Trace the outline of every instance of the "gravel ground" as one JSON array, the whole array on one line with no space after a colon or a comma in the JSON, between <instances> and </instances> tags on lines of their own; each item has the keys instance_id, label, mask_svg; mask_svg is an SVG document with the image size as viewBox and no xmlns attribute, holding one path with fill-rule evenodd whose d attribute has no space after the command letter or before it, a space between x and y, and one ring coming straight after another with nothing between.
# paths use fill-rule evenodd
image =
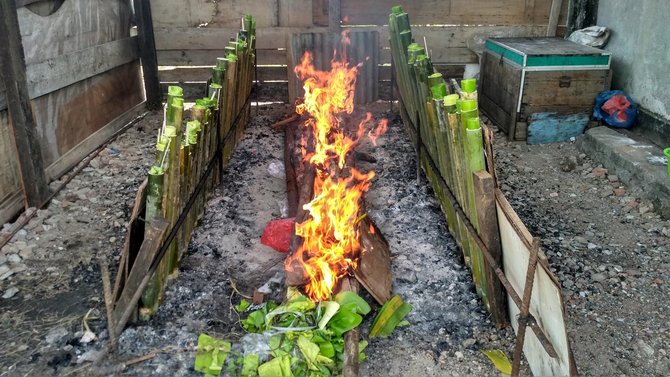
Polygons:
<instances>
[{"instance_id":1,"label":"gravel ground","mask_svg":"<svg viewBox=\"0 0 670 377\"><path fill-rule=\"evenodd\" d=\"M268 220L281 217L285 201L284 180L268 173L269 164L282 159L282 136L267 127L291 109L286 104L272 104L259 107L227 170L223 186L212 196L205 216L155 318L128 328L121 336L118 355L108 355L95 367L87 360L98 358L107 341L99 270L96 259L103 258L114 268L117 264L134 195L153 156L154 131L160 126L160 114L151 113L102 151L65 189L0 251L0 376L48 375L120 375L193 376L193 347L200 331L235 341L242 334L230 305L264 285L269 297L281 298L281 255L260 244L259 237ZM651 204L639 200L639 191L624 186L568 143L534 146L508 142L497 132L495 150L500 183L509 200L531 232L542 238L542 245L564 289L568 329L579 370L583 375L606 376L667 375L670 370L668 325L669 223L655 215ZM439 208L426 181L416 184L413 151L397 116L388 112L388 103L379 102L368 107L376 117L389 117L391 127L377 148L369 150L379 161L371 166L378 174L367 197L368 209L391 245L395 290L415 306L408 319L412 325L398 330L390 338L371 341L361 376L427 376L496 375L495 370L479 349L500 349L511 354L512 331L495 329L487 319ZM159 350L156 357L121 370L121 362ZM87 323L99 339L85 343L83 319L91 309ZM366 335L370 318L362 326Z\"/></svg>"}]
</instances>

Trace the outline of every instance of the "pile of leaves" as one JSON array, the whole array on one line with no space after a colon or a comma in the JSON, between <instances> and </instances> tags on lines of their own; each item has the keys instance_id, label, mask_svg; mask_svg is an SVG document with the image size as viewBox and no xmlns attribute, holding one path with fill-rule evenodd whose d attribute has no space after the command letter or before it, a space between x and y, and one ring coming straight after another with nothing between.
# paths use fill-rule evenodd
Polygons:
<instances>
[{"instance_id":1,"label":"pile of leaves","mask_svg":"<svg viewBox=\"0 0 670 377\"><path fill-rule=\"evenodd\" d=\"M224 371L226 375L248 377L327 377L341 375L344 350L344 334L360 325L364 317L371 309L367 302L354 292L342 292L336 295L329 301L315 303L295 289L289 289L286 301L280 305L273 302L266 302L259 307L255 307L241 323L244 329L249 333L262 335L261 339L267 339L267 354L234 354L231 343L201 334L198 341L198 350L195 363L195 369L208 375L218 376ZM365 360L364 350L368 342L364 340L359 343L359 362ZM236 308L240 313L251 309L250 303L244 300Z\"/></svg>"}]
</instances>

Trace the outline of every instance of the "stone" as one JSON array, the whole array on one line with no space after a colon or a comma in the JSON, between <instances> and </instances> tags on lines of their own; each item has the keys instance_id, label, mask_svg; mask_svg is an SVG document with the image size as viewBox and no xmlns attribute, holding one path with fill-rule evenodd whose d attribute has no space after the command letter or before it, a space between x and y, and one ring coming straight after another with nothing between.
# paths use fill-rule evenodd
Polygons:
<instances>
[{"instance_id":1,"label":"stone","mask_svg":"<svg viewBox=\"0 0 670 377\"><path fill-rule=\"evenodd\" d=\"M4 265L7 261L7 257L3 254L0 254L0 265Z\"/></svg>"},{"instance_id":2,"label":"stone","mask_svg":"<svg viewBox=\"0 0 670 377\"><path fill-rule=\"evenodd\" d=\"M553 198L554 198L559 196L560 195L556 192L553 192L548 195Z\"/></svg>"},{"instance_id":3,"label":"stone","mask_svg":"<svg viewBox=\"0 0 670 377\"><path fill-rule=\"evenodd\" d=\"M51 346L56 347L66 343L65 342L69 334L69 331L63 327L58 327L51 330L45 337L45 341Z\"/></svg>"},{"instance_id":4,"label":"stone","mask_svg":"<svg viewBox=\"0 0 670 377\"><path fill-rule=\"evenodd\" d=\"M592 172L596 178L605 178L607 174L608 170L601 167L597 167L592 170Z\"/></svg>"},{"instance_id":5,"label":"stone","mask_svg":"<svg viewBox=\"0 0 670 377\"><path fill-rule=\"evenodd\" d=\"M22 260L20 256L16 254L11 254L7 256L7 261L11 263L21 263Z\"/></svg>"},{"instance_id":6,"label":"stone","mask_svg":"<svg viewBox=\"0 0 670 377\"><path fill-rule=\"evenodd\" d=\"M620 188L615 188L613 191L615 196L620 197L624 196L626 192L624 188L622 187L618 187Z\"/></svg>"},{"instance_id":7,"label":"stone","mask_svg":"<svg viewBox=\"0 0 670 377\"><path fill-rule=\"evenodd\" d=\"M664 284L664 280L660 278L656 278L654 281L654 283L658 286L662 285Z\"/></svg>"},{"instance_id":8,"label":"stone","mask_svg":"<svg viewBox=\"0 0 670 377\"><path fill-rule=\"evenodd\" d=\"M103 355L104 357L105 352L104 350L99 350L92 349L88 351L87 351L77 358L76 364L80 364L86 362L97 362Z\"/></svg>"},{"instance_id":9,"label":"stone","mask_svg":"<svg viewBox=\"0 0 670 377\"><path fill-rule=\"evenodd\" d=\"M463 347L465 348L469 348L476 344L476 340L472 338L470 338L463 341Z\"/></svg>"},{"instance_id":10,"label":"stone","mask_svg":"<svg viewBox=\"0 0 670 377\"><path fill-rule=\"evenodd\" d=\"M639 211L640 215L642 215L650 212L653 211L653 204L650 203L646 205L642 205L639 207Z\"/></svg>"},{"instance_id":11,"label":"stone","mask_svg":"<svg viewBox=\"0 0 670 377\"><path fill-rule=\"evenodd\" d=\"M11 276L14 272L12 270L8 265L4 264L2 265L0 265L0 281L4 280Z\"/></svg>"},{"instance_id":12,"label":"stone","mask_svg":"<svg viewBox=\"0 0 670 377\"><path fill-rule=\"evenodd\" d=\"M16 287L10 287L10 288L6 290L2 297L4 299L9 299L15 296L19 291L20 290Z\"/></svg>"},{"instance_id":13,"label":"stone","mask_svg":"<svg viewBox=\"0 0 670 377\"><path fill-rule=\"evenodd\" d=\"M565 172L569 172L575 170L578 164L578 159L574 156L566 156L561 160L560 165L562 171Z\"/></svg>"},{"instance_id":14,"label":"stone","mask_svg":"<svg viewBox=\"0 0 670 377\"><path fill-rule=\"evenodd\" d=\"M596 273L591 276L591 279L596 282L600 282L605 280L608 277L604 274L600 273Z\"/></svg>"},{"instance_id":15,"label":"stone","mask_svg":"<svg viewBox=\"0 0 670 377\"><path fill-rule=\"evenodd\" d=\"M619 181L618 176L614 175L608 175L607 177L608 181L613 183Z\"/></svg>"},{"instance_id":16,"label":"stone","mask_svg":"<svg viewBox=\"0 0 670 377\"><path fill-rule=\"evenodd\" d=\"M464 357L464 354L462 352L458 351L455 352L455 357L456 357L458 361L463 361Z\"/></svg>"},{"instance_id":17,"label":"stone","mask_svg":"<svg viewBox=\"0 0 670 377\"><path fill-rule=\"evenodd\" d=\"M588 243L587 246L588 250L593 250L597 248L598 246L596 244L592 243Z\"/></svg>"}]
</instances>

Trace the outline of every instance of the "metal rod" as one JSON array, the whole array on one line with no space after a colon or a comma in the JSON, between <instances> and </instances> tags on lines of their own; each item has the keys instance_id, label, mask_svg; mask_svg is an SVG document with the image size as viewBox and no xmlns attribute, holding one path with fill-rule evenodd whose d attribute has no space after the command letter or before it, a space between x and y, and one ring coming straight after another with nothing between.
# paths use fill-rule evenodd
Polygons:
<instances>
[{"instance_id":1,"label":"metal rod","mask_svg":"<svg viewBox=\"0 0 670 377\"><path fill-rule=\"evenodd\" d=\"M539 238L533 238L526 275L523 298L518 319L518 325L513 359L511 376L518 376L519 372L527 324L530 304L534 279L538 260L539 242Z\"/></svg>"}]
</instances>

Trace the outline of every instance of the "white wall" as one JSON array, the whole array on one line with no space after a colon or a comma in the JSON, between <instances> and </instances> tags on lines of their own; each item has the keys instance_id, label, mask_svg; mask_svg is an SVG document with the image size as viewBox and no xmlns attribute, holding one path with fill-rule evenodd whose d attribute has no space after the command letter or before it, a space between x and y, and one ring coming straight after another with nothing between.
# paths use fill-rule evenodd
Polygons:
<instances>
[{"instance_id":1,"label":"white wall","mask_svg":"<svg viewBox=\"0 0 670 377\"><path fill-rule=\"evenodd\" d=\"M610 40L605 49L613 53L613 88L623 90L644 108L670 122L670 0L600 0L598 6L597 25L611 28L612 34Z\"/></svg>"}]
</instances>

